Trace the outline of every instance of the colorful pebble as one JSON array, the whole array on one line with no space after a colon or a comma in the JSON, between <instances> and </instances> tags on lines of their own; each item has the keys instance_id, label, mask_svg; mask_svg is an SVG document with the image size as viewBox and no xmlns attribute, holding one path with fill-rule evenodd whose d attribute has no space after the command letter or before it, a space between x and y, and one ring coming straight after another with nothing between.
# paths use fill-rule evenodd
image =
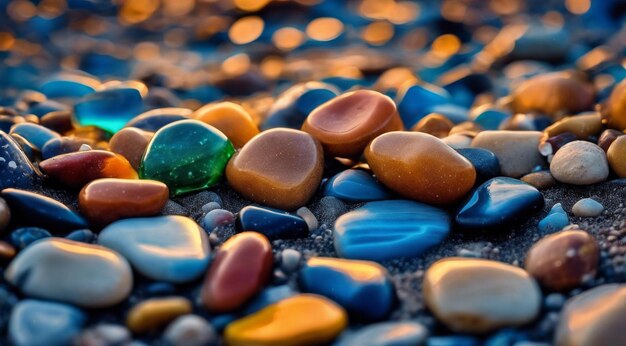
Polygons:
<instances>
[{"instance_id":1,"label":"colorful pebble","mask_svg":"<svg viewBox=\"0 0 626 346\"><path fill-rule=\"evenodd\" d=\"M334 176L325 184L324 191L324 196L332 196L348 202L366 202L379 200L390 199L392 195L387 189L368 173L364 171L355 169L348 169Z\"/></svg>"},{"instance_id":2,"label":"colorful pebble","mask_svg":"<svg viewBox=\"0 0 626 346\"><path fill-rule=\"evenodd\" d=\"M300 238L307 237L309 233L308 225L303 219L299 217L280 210L250 206L246 206L239 212L237 221L239 229L243 231L252 231L260 233L272 240L279 239Z\"/></svg>"},{"instance_id":3,"label":"colorful pebble","mask_svg":"<svg viewBox=\"0 0 626 346\"><path fill-rule=\"evenodd\" d=\"M141 334L164 326L178 317L192 312L192 304L188 299L180 297L168 297L166 298L154 298L145 300L131 308L127 314L126 323L127 327L134 333Z\"/></svg>"},{"instance_id":4,"label":"colorful pebble","mask_svg":"<svg viewBox=\"0 0 626 346\"><path fill-rule=\"evenodd\" d=\"M122 129L112 136L109 142L109 149L113 152L122 156L128 160L131 165L135 170L139 170L142 158L154 134L134 127L128 127Z\"/></svg>"},{"instance_id":5,"label":"colorful pebble","mask_svg":"<svg viewBox=\"0 0 626 346\"><path fill-rule=\"evenodd\" d=\"M226 135L233 144L235 148L241 148L256 135L260 133L250 114L240 105L230 102L220 102L213 104L208 104L195 111L191 116L193 118L208 124L216 128Z\"/></svg>"}]
</instances>

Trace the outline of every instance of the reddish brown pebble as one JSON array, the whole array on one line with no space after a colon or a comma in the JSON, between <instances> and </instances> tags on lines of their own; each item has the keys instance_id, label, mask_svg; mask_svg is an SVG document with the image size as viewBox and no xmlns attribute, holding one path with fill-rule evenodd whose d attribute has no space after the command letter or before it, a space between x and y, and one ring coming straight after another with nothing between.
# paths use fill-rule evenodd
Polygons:
<instances>
[{"instance_id":1,"label":"reddish brown pebble","mask_svg":"<svg viewBox=\"0 0 626 346\"><path fill-rule=\"evenodd\" d=\"M367 148L365 154L368 164L381 182L401 195L408 198L432 204L448 204L459 200L473 187L476 177L476 171L470 162L436 137L427 134L416 132L391 132L382 135L373 140Z\"/></svg>"},{"instance_id":2,"label":"reddish brown pebble","mask_svg":"<svg viewBox=\"0 0 626 346\"><path fill-rule=\"evenodd\" d=\"M166 185L160 182L152 180L138 180L105 178L93 181L85 186L81 191L79 195L79 206L81 211L89 220L98 225L105 225L117 220L125 218L150 216L158 214L166 204L169 195L169 191Z\"/></svg>"},{"instance_id":3,"label":"reddish brown pebble","mask_svg":"<svg viewBox=\"0 0 626 346\"><path fill-rule=\"evenodd\" d=\"M602 148L605 152L607 152L611 144L619 137L624 135L624 133L620 131L612 129L608 129L604 131L603 131L598 139L598 146Z\"/></svg>"},{"instance_id":4,"label":"reddish brown pebble","mask_svg":"<svg viewBox=\"0 0 626 346\"><path fill-rule=\"evenodd\" d=\"M143 155L150 141L154 134L153 133L132 127L128 127L120 130L112 137L109 143L109 149L112 151L125 157L136 170L138 169Z\"/></svg>"},{"instance_id":5,"label":"reddish brown pebble","mask_svg":"<svg viewBox=\"0 0 626 346\"><path fill-rule=\"evenodd\" d=\"M218 103L205 105L193 113L192 117L216 128L226 135L236 148L241 148L251 139L259 133L259 131L250 114L240 105L230 102L220 102Z\"/></svg>"},{"instance_id":6,"label":"reddish brown pebble","mask_svg":"<svg viewBox=\"0 0 626 346\"><path fill-rule=\"evenodd\" d=\"M341 95L321 105L311 112L301 129L310 134L321 142L326 154L333 156L346 157L359 156L370 141L382 133L404 129L402 122L397 112L395 104L390 98L378 92L369 90L360 90Z\"/></svg>"},{"instance_id":7,"label":"reddish brown pebble","mask_svg":"<svg viewBox=\"0 0 626 346\"><path fill-rule=\"evenodd\" d=\"M540 190L544 190L549 188L555 185L556 181L548 169L543 171L535 172L527 174L519 179L531 185Z\"/></svg>"},{"instance_id":8,"label":"reddish brown pebble","mask_svg":"<svg viewBox=\"0 0 626 346\"><path fill-rule=\"evenodd\" d=\"M606 103L606 115L608 118L608 126L615 129L622 130L626 129L626 79L624 79L615 86L612 91Z\"/></svg>"},{"instance_id":9,"label":"reddish brown pebble","mask_svg":"<svg viewBox=\"0 0 626 346\"><path fill-rule=\"evenodd\" d=\"M9 223L11 218L10 208L4 199L0 198L0 232L4 230Z\"/></svg>"},{"instance_id":10,"label":"reddish brown pebble","mask_svg":"<svg viewBox=\"0 0 626 346\"><path fill-rule=\"evenodd\" d=\"M291 210L303 206L314 195L320 184L323 172L323 152L319 143L310 135L304 132L290 129L279 128L262 132L251 140L237 153L230 160L226 169L226 176L231 187L249 200L269 206L286 210Z\"/></svg>"},{"instance_id":11,"label":"reddish brown pebble","mask_svg":"<svg viewBox=\"0 0 626 346\"><path fill-rule=\"evenodd\" d=\"M272 269L273 258L271 245L266 237L259 233L253 232L243 232L232 237L220 247L204 281L201 293L202 302L207 309L213 312L225 312L237 309L260 291L262 287L269 279Z\"/></svg>"},{"instance_id":12,"label":"reddish brown pebble","mask_svg":"<svg viewBox=\"0 0 626 346\"><path fill-rule=\"evenodd\" d=\"M595 276L599 259L599 247L594 238L585 231L577 230L573 231L564 231L546 236L537 242L528 252L524 267L542 286L555 291L566 291L577 287L586 280Z\"/></svg>"},{"instance_id":13,"label":"reddish brown pebble","mask_svg":"<svg viewBox=\"0 0 626 346\"><path fill-rule=\"evenodd\" d=\"M454 124L444 116L438 114L432 113L421 119L411 130L413 131L427 133L439 138L443 138L447 136L452 128L454 127Z\"/></svg>"},{"instance_id":14,"label":"reddish brown pebble","mask_svg":"<svg viewBox=\"0 0 626 346\"><path fill-rule=\"evenodd\" d=\"M9 261L16 255L16 251L14 247L10 244L4 241L0 241L0 262L4 262L5 263Z\"/></svg>"}]
</instances>

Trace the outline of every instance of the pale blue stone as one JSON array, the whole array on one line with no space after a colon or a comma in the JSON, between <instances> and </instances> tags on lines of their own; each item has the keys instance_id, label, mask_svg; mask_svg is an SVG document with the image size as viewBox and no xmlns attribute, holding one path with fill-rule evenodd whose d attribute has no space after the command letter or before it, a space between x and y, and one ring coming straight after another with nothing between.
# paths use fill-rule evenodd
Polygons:
<instances>
[{"instance_id":1,"label":"pale blue stone","mask_svg":"<svg viewBox=\"0 0 626 346\"><path fill-rule=\"evenodd\" d=\"M538 227L541 233L553 233L558 231L569 225L569 220L567 214L563 209L560 203L556 203L551 209L547 216L539 222Z\"/></svg>"},{"instance_id":2,"label":"pale blue stone","mask_svg":"<svg viewBox=\"0 0 626 346\"><path fill-rule=\"evenodd\" d=\"M584 198L575 203L571 211L577 216L584 217L592 217L599 216L603 212L604 208L602 204L590 198Z\"/></svg>"},{"instance_id":3,"label":"pale blue stone","mask_svg":"<svg viewBox=\"0 0 626 346\"><path fill-rule=\"evenodd\" d=\"M45 144L49 141L61 137L58 133L40 125L25 122L14 125L11 129L10 134L17 134L23 137L37 149L41 151Z\"/></svg>"},{"instance_id":4,"label":"pale blue stone","mask_svg":"<svg viewBox=\"0 0 626 346\"><path fill-rule=\"evenodd\" d=\"M336 346L361 346L365 345L372 346L409 346L422 345L426 340L428 336L428 330L422 324L415 322L383 322L364 327L357 331L347 335L334 344Z\"/></svg>"},{"instance_id":5,"label":"pale blue stone","mask_svg":"<svg viewBox=\"0 0 626 346\"><path fill-rule=\"evenodd\" d=\"M58 303L26 299L19 302L14 308L11 314L9 325L9 337L15 346L62 346L71 344L73 339L81 330L86 320L85 314L79 309L69 305Z\"/></svg>"}]
</instances>

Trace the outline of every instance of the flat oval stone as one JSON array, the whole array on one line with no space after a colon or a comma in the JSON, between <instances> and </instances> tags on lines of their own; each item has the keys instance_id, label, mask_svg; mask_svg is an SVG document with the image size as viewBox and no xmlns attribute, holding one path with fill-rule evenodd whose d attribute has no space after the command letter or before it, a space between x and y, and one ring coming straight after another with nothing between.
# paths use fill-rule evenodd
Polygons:
<instances>
[{"instance_id":1,"label":"flat oval stone","mask_svg":"<svg viewBox=\"0 0 626 346\"><path fill-rule=\"evenodd\" d=\"M626 136L619 136L611 143L606 152L607 156L608 162L612 170L621 178L626 178L626 160L624 159L626 156Z\"/></svg>"},{"instance_id":2,"label":"flat oval stone","mask_svg":"<svg viewBox=\"0 0 626 346\"><path fill-rule=\"evenodd\" d=\"M71 344L73 340L80 332L87 319L85 314L80 310L72 306L65 304L26 299L19 302L13 309L10 317L8 334L11 341L15 346L62 346Z\"/></svg>"},{"instance_id":3,"label":"flat oval stone","mask_svg":"<svg viewBox=\"0 0 626 346\"><path fill-rule=\"evenodd\" d=\"M192 304L188 299L180 297L166 297L164 298L154 298L145 300L134 306L130 309L127 315L126 324L131 331L138 334L145 333L151 330L166 326L170 322L174 320L178 317L192 312Z\"/></svg>"},{"instance_id":4,"label":"flat oval stone","mask_svg":"<svg viewBox=\"0 0 626 346\"><path fill-rule=\"evenodd\" d=\"M8 204L11 209L12 220L22 225L42 227L54 231L68 231L89 227L86 220L63 204L51 198L35 193L23 190L10 188L2 190L0 194Z\"/></svg>"},{"instance_id":5,"label":"flat oval stone","mask_svg":"<svg viewBox=\"0 0 626 346\"><path fill-rule=\"evenodd\" d=\"M304 238L308 236L309 232L308 226L304 219L280 210L251 206L247 206L240 210L238 217L238 229L245 231L254 231L263 234L271 240L279 239Z\"/></svg>"},{"instance_id":6,"label":"flat oval stone","mask_svg":"<svg viewBox=\"0 0 626 346\"><path fill-rule=\"evenodd\" d=\"M193 118L215 127L226 135L236 148L241 148L255 136L259 133L259 129L248 112L240 105L230 102L219 102L212 104L208 104L198 109L191 115Z\"/></svg>"},{"instance_id":7,"label":"flat oval stone","mask_svg":"<svg viewBox=\"0 0 626 346\"><path fill-rule=\"evenodd\" d=\"M601 215L604 210L604 206L600 203L590 198L583 198L575 203L572 209L572 213L577 216L582 217L595 217Z\"/></svg>"},{"instance_id":8,"label":"flat oval stone","mask_svg":"<svg viewBox=\"0 0 626 346\"><path fill-rule=\"evenodd\" d=\"M395 297L395 291L392 283L389 279L385 268L374 262L318 257L311 257L299 273L299 282L304 292L322 295L335 301L356 317L368 320L377 320L386 316L390 311L393 305Z\"/></svg>"},{"instance_id":9,"label":"flat oval stone","mask_svg":"<svg viewBox=\"0 0 626 346\"><path fill-rule=\"evenodd\" d=\"M265 131L252 139L236 154L232 157L226 169L226 176L232 188L249 200L272 207L287 210L292 210L302 206L314 195L320 184L324 167L322 147L311 135L301 131L280 128Z\"/></svg>"},{"instance_id":10,"label":"flat oval stone","mask_svg":"<svg viewBox=\"0 0 626 346\"><path fill-rule=\"evenodd\" d=\"M584 141L574 141L565 145L559 150L555 154L550 164L550 171L554 178L560 182L575 185L589 185L601 182L607 179L609 172L609 168L606 154L601 148L592 143Z\"/></svg>"},{"instance_id":11,"label":"flat oval stone","mask_svg":"<svg viewBox=\"0 0 626 346\"><path fill-rule=\"evenodd\" d=\"M193 220L183 216L174 215L145 218L135 218L116 221L103 229L98 238L98 243L116 251L126 258L137 271L151 279L175 283L180 283L192 281L202 275L208 266L210 251L207 234Z\"/></svg>"},{"instance_id":12,"label":"flat oval stone","mask_svg":"<svg viewBox=\"0 0 626 346\"><path fill-rule=\"evenodd\" d=\"M125 126L140 129L149 132L155 132L165 126L174 122L184 120L189 118L192 112L190 109L184 108L168 107L170 108L157 108L143 113L131 119Z\"/></svg>"},{"instance_id":13,"label":"flat oval stone","mask_svg":"<svg viewBox=\"0 0 626 346\"><path fill-rule=\"evenodd\" d=\"M40 184L40 175L24 152L12 137L4 132L0 131L0 169L2 173L0 176L0 189L11 188L31 188Z\"/></svg>"},{"instance_id":14,"label":"flat oval stone","mask_svg":"<svg viewBox=\"0 0 626 346\"><path fill-rule=\"evenodd\" d=\"M142 112L144 106L141 91L137 88L125 86L121 86L102 90L85 96L78 101L74 106L74 113L77 120L83 126L91 125L96 126L112 133L116 132L123 128L127 122Z\"/></svg>"},{"instance_id":15,"label":"flat oval stone","mask_svg":"<svg viewBox=\"0 0 626 346\"><path fill-rule=\"evenodd\" d=\"M330 342L343 331L347 324L347 314L342 308L333 302L320 296L308 294L300 294L269 306L256 313L230 323L226 328L224 335L226 343L233 346L264 345L304 345L325 344ZM285 328L286 324L290 328Z\"/></svg>"},{"instance_id":16,"label":"flat oval stone","mask_svg":"<svg viewBox=\"0 0 626 346\"><path fill-rule=\"evenodd\" d=\"M273 263L272 246L264 235L254 232L244 232L235 235L229 239L219 248L204 280L201 294L202 304L211 312L225 312L234 310L242 306L261 290L262 286L268 282L272 271Z\"/></svg>"},{"instance_id":17,"label":"flat oval stone","mask_svg":"<svg viewBox=\"0 0 626 346\"><path fill-rule=\"evenodd\" d=\"M39 165L40 169L51 178L67 186L78 189L92 181L101 178L109 178L138 179L137 172L123 156L108 151L100 150L88 150L59 155L43 161Z\"/></svg>"},{"instance_id":18,"label":"flat oval stone","mask_svg":"<svg viewBox=\"0 0 626 346\"><path fill-rule=\"evenodd\" d=\"M93 223L99 225L104 225L123 218L151 216L158 214L166 204L169 196L169 192L167 186L161 182L150 180L139 180L106 178L95 180L85 186L81 191L79 195L79 207L82 213Z\"/></svg>"},{"instance_id":19,"label":"flat oval stone","mask_svg":"<svg viewBox=\"0 0 626 346\"><path fill-rule=\"evenodd\" d=\"M4 275L6 280L20 289L25 295L45 299L55 300L90 308L108 307L117 304L126 298L132 289L133 279L131 268L127 261L115 251L96 245L82 243L60 238L47 238L34 243L18 254L16 258L11 262Z\"/></svg>"},{"instance_id":20,"label":"flat oval stone","mask_svg":"<svg viewBox=\"0 0 626 346\"><path fill-rule=\"evenodd\" d=\"M326 196L333 196L345 201L352 202L364 202L388 199L392 196L390 191L388 190L370 174L362 170L354 169L348 169L332 177L325 185L323 194Z\"/></svg>"},{"instance_id":21,"label":"flat oval stone","mask_svg":"<svg viewBox=\"0 0 626 346\"><path fill-rule=\"evenodd\" d=\"M113 152L121 155L127 159L133 168L137 170L139 169L143 155L154 134L134 127L128 127L122 129L112 136L109 142L109 149Z\"/></svg>"},{"instance_id":22,"label":"flat oval stone","mask_svg":"<svg viewBox=\"0 0 626 346\"><path fill-rule=\"evenodd\" d=\"M588 137L597 135L602 129L602 119L600 113L591 112L589 113L584 113L580 115L565 117L546 128L543 132L549 137L553 137L567 132L572 133L580 139L587 139Z\"/></svg>"},{"instance_id":23,"label":"flat oval stone","mask_svg":"<svg viewBox=\"0 0 626 346\"><path fill-rule=\"evenodd\" d=\"M486 149L494 153L498 159L502 174L506 176L517 178L531 172L537 166L543 165L546 162L539 152L538 147L542 137L542 133L537 131L482 131L472 141L471 146L475 148L481 148Z\"/></svg>"},{"instance_id":24,"label":"flat oval stone","mask_svg":"<svg viewBox=\"0 0 626 346\"><path fill-rule=\"evenodd\" d=\"M461 198L473 187L476 177L476 171L470 162L436 137L427 134L415 132L389 132L378 137L371 142L365 152L366 159L371 168L381 182L402 196L431 204L447 204L455 202Z\"/></svg>"},{"instance_id":25,"label":"flat oval stone","mask_svg":"<svg viewBox=\"0 0 626 346\"><path fill-rule=\"evenodd\" d=\"M213 127L196 120L183 120L168 125L162 128L154 135L147 148L142 159L139 171L141 178L161 181L168 186L172 195L178 195L207 188L216 184L221 178L228 160L234 152L234 148L225 135Z\"/></svg>"},{"instance_id":26,"label":"flat oval stone","mask_svg":"<svg viewBox=\"0 0 626 346\"><path fill-rule=\"evenodd\" d=\"M543 195L535 187L516 179L505 177L497 177L487 181L481 185L474 191L469 199L460 209L455 218L456 222L462 227L467 228L490 228L508 223L526 214L542 207L544 203Z\"/></svg>"},{"instance_id":27,"label":"flat oval stone","mask_svg":"<svg viewBox=\"0 0 626 346\"><path fill-rule=\"evenodd\" d=\"M405 200L389 200L365 203L362 207L343 215L336 220L334 230L334 245L339 256L346 258L379 261L402 257L417 257L432 247L441 243L450 231L450 223L448 214L442 210L422 203Z\"/></svg>"},{"instance_id":28,"label":"flat oval stone","mask_svg":"<svg viewBox=\"0 0 626 346\"><path fill-rule=\"evenodd\" d=\"M73 137L58 137L50 140L45 144L41 150L41 154L43 159L48 159L60 155L79 151L83 145L89 145L91 146L95 144L94 142L88 139L85 139Z\"/></svg>"},{"instance_id":29,"label":"flat oval stone","mask_svg":"<svg viewBox=\"0 0 626 346\"><path fill-rule=\"evenodd\" d=\"M464 148L460 149L456 149L456 151L472 163L476 171L477 177L477 182L482 182L500 175L500 165L497 156L492 152L486 149L480 148Z\"/></svg>"},{"instance_id":30,"label":"flat oval stone","mask_svg":"<svg viewBox=\"0 0 626 346\"><path fill-rule=\"evenodd\" d=\"M383 133L391 131L399 131L403 129L402 122L397 112L395 104L389 97L378 92L370 90L358 90L336 97L321 105L311 112L302 126L302 130L310 134L321 142L326 155L342 157L352 157L359 156L370 141Z\"/></svg>"},{"instance_id":31,"label":"flat oval stone","mask_svg":"<svg viewBox=\"0 0 626 346\"><path fill-rule=\"evenodd\" d=\"M40 125L35 124L26 122L14 125L11 129L10 134L17 134L24 138L35 147L38 151L41 151L45 144L49 141L56 138L60 138L59 134Z\"/></svg>"},{"instance_id":32,"label":"flat oval stone","mask_svg":"<svg viewBox=\"0 0 626 346\"><path fill-rule=\"evenodd\" d=\"M407 322L384 322L373 324L363 327L354 333L346 337L342 337L334 346L361 346L365 345L372 346L401 346L424 345L428 337L428 329L422 324L415 322L405 321Z\"/></svg>"},{"instance_id":33,"label":"flat oval stone","mask_svg":"<svg viewBox=\"0 0 626 346\"><path fill-rule=\"evenodd\" d=\"M542 300L541 291L535 281L522 269L506 264L489 260L461 258L447 258L436 262L428 268L425 274L423 284L423 292L426 305L440 321L455 332L478 333L485 333L499 328L520 326L532 321L540 312Z\"/></svg>"}]
</instances>

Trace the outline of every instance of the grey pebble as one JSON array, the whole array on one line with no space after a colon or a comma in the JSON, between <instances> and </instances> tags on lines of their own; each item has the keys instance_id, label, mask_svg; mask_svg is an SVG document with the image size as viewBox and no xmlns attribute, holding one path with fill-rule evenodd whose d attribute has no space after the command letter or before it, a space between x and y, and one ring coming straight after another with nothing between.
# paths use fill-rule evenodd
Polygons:
<instances>
[{"instance_id":1,"label":"grey pebble","mask_svg":"<svg viewBox=\"0 0 626 346\"><path fill-rule=\"evenodd\" d=\"M281 254L281 268L285 273L289 273L293 272L298 269L302 256L300 252L294 249L284 249Z\"/></svg>"},{"instance_id":2,"label":"grey pebble","mask_svg":"<svg viewBox=\"0 0 626 346\"><path fill-rule=\"evenodd\" d=\"M300 207L296 212L296 214L303 218L305 222L306 222L310 232L312 232L318 229L319 225L318 221L314 214L306 207Z\"/></svg>"},{"instance_id":3,"label":"grey pebble","mask_svg":"<svg viewBox=\"0 0 626 346\"><path fill-rule=\"evenodd\" d=\"M577 216L582 217L593 217L601 215L605 207L600 203L590 198L584 198L575 203L572 209L572 213Z\"/></svg>"},{"instance_id":4,"label":"grey pebble","mask_svg":"<svg viewBox=\"0 0 626 346\"><path fill-rule=\"evenodd\" d=\"M166 329L163 335L164 340L166 345L171 346L203 346L216 344L217 340L217 334L213 326L202 317L195 315L184 315L173 321Z\"/></svg>"}]
</instances>

